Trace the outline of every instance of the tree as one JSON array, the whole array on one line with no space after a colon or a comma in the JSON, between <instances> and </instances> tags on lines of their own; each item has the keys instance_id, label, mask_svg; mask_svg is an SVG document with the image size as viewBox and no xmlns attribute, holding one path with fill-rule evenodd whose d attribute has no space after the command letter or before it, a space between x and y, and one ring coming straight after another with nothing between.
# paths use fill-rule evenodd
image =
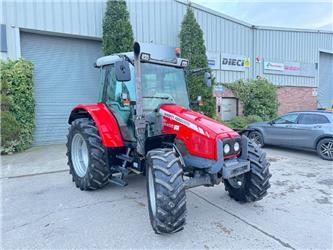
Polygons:
<instances>
[{"instance_id":1,"label":"tree","mask_svg":"<svg viewBox=\"0 0 333 250\"><path fill-rule=\"evenodd\" d=\"M182 22L180 34L179 33L180 43L181 57L189 59L189 64L188 69L208 68L208 64L205 45L204 43L203 32L200 26L197 22L194 15L193 11L189 5L187 11ZM196 100L197 96L202 96L204 104L204 106L200 107L193 107L194 110L201 110L207 115L211 117L215 116L215 99L212 94L212 90L204 84L203 80L204 76L204 70L200 74L190 75L187 78L188 87L190 100Z\"/></svg>"},{"instance_id":2,"label":"tree","mask_svg":"<svg viewBox=\"0 0 333 250\"><path fill-rule=\"evenodd\" d=\"M115 53L125 52L132 51L133 44L134 42L132 28L129 18L129 14L127 10L126 3L124 0L108 0L107 4L106 11L103 22L103 50L105 55L109 55Z\"/></svg>"}]
</instances>

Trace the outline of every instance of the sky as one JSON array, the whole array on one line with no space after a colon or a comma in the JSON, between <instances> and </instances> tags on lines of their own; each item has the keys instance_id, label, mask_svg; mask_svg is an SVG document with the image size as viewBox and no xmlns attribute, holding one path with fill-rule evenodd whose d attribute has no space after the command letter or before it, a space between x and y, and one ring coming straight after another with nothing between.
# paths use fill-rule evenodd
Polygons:
<instances>
[{"instance_id":1,"label":"sky","mask_svg":"<svg viewBox=\"0 0 333 250\"><path fill-rule=\"evenodd\" d=\"M275 0L233 0L235 1L227 0L189 0L192 2L202 5L206 7L257 26L267 26L282 27L295 28L312 29L329 30L333 31L333 0L290 0L292 1L284 0L277 1Z\"/></svg>"}]
</instances>

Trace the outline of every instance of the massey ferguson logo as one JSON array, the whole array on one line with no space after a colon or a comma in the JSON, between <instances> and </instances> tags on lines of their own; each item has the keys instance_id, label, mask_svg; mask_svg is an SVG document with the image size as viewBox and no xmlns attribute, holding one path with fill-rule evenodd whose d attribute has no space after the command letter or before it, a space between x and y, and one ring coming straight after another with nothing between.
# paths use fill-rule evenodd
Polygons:
<instances>
[{"instance_id":1,"label":"massey ferguson logo","mask_svg":"<svg viewBox=\"0 0 333 250\"><path fill-rule=\"evenodd\" d=\"M244 65L244 58L243 60L239 59L231 58L224 58L222 59L222 63L223 65L238 66L243 67Z\"/></svg>"}]
</instances>

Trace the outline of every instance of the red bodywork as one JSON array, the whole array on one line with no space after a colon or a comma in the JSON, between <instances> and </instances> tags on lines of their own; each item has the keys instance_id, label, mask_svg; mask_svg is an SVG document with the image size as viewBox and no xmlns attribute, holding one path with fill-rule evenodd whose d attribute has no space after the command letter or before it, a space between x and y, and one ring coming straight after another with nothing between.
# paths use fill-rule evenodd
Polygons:
<instances>
[{"instance_id":1,"label":"red bodywork","mask_svg":"<svg viewBox=\"0 0 333 250\"><path fill-rule=\"evenodd\" d=\"M120 131L116 118L114 116L102 102L97 104L89 105L78 105L74 108L72 112L76 112L82 110L88 112L93 119L98 129L104 146L107 147L120 147L124 146L123 140Z\"/></svg>"},{"instance_id":2,"label":"red bodywork","mask_svg":"<svg viewBox=\"0 0 333 250\"><path fill-rule=\"evenodd\" d=\"M223 139L239 137L238 133L218 122L201 114L176 105L166 105L161 105L160 112L163 116L163 121L162 134L177 134L176 138L181 140L185 145L189 153L195 156L216 160L217 158L216 151L217 139ZM104 104L100 103L92 105L77 105L72 112L87 111L93 119L98 129L104 146L107 147L123 147L124 145L119 127L115 117ZM231 155L227 158L234 157L234 155Z\"/></svg>"},{"instance_id":3,"label":"red bodywork","mask_svg":"<svg viewBox=\"0 0 333 250\"><path fill-rule=\"evenodd\" d=\"M240 137L238 133L218 122L197 112L192 111L176 105L161 105L160 111L163 116L163 127L162 132L166 134L172 133L177 135L176 138L181 140L186 146L189 153L196 156L214 160L217 160L216 149L216 139L223 139ZM235 156L231 155L227 158Z\"/></svg>"}]
</instances>

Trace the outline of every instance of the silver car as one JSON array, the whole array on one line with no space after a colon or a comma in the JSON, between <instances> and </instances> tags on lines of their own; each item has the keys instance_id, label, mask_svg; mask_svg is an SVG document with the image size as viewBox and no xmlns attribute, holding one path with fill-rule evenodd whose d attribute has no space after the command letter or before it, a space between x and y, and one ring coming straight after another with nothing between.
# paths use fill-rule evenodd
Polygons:
<instances>
[{"instance_id":1,"label":"silver car","mask_svg":"<svg viewBox=\"0 0 333 250\"><path fill-rule=\"evenodd\" d=\"M250 124L247 128L249 129L247 133L248 137L260 146L264 146L265 144L318 151L318 155L325 160L333 160L333 112L329 111L303 111L301 112L291 112L281 116L271 121L254 123Z\"/></svg>"}]
</instances>

